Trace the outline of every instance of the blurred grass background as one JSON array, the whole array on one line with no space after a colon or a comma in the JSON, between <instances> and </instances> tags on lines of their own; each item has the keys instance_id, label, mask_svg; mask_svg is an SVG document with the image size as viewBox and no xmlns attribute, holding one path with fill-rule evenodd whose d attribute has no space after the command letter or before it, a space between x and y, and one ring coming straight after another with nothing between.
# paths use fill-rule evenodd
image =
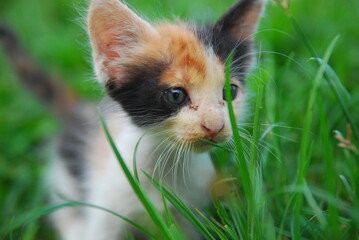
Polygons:
<instances>
[{"instance_id":1,"label":"blurred grass background","mask_svg":"<svg viewBox=\"0 0 359 240\"><path fill-rule=\"evenodd\" d=\"M48 144L59 130L56 120L19 83L4 55L0 51L0 226L7 226L19 216L42 206L47 202L43 186L43 179L47 161L51 154ZM316 63L307 60L312 57L297 34L283 9L277 4L269 2L257 36L258 49L263 52L260 58L264 71L264 78L268 78L264 123L272 124L279 122L289 128L283 128L279 134L294 141L282 141L281 151L277 153L282 161L281 165L269 164L268 170L276 171L288 184L294 181L297 168L297 158L304 113L316 68ZM90 61L90 52L82 18L86 8L86 1L60 0L1 0L0 5L0 19L14 27L26 49L43 68L54 74L59 76L80 94L90 99L97 99L99 95L99 86L92 81L93 77ZM359 0L338 1L334 0L297 0L292 2L289 13L294 16L318 54L322 56L329 43L337 35L341 35L340 40L330 60L331 65L352 97L351 101L350 112L358 126L359 120L359 33ZM202 22L214 21L236 1L192 0L128 0L127 2L136 12L150 20L174 19L196 20ZM338 130L345 134L347 124L333 94L323 81L321 88L320 101L326 115L329 127L330 144L334 147L335 170L336 176L340 174L348 177L355 191L357 185L351 171L358 170L358 162L345 162L349 153L336 146L332 131ZM323 161L324 149L320 141L314 141L313 159L307 175L312 184L322 188L325 184L325 175ZM53 231L40 223L34 223L12 239L54 239ZM315 117L313 127L313 140L319 131L319 117ZM265 183L270 191L275 185L269 181ZM343 200L354 201L343 193ZM288 61L288 55L293 59ZM343 187L338 183L338 188Z\"/></svg>"}]
</instances>

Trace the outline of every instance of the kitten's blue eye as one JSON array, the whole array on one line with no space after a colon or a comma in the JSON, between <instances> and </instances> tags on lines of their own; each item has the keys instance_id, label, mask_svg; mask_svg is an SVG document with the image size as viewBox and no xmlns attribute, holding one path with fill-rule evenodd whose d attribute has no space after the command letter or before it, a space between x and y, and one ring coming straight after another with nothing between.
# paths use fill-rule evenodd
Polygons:
<instances>
[{"instance_id":1,"label":"kitten's blue eye","mask_svg":"<svg viewBox=\"0 0 359 240\"><path fill-rule=\"evenodd\" d=\"M175 89L170 89L166 90L163 92L163 96L167 103L169 103L175 105L181 105L189 100L187 94L184 89L178 88L173 88Z\"/></svg>"},{"instance_id":2,"label":"kitten's blue eye","mask_svg":"<svg viewBox=\"0 0 359 240\"><path fill-rule=\"evenodd\" d=\"M232 83L230 87L231 89L231 93L232 99L233 101L236 97L238 93L238 86L237 86L233 84ZM226 102L225 86L223 89L223 98Z\"/></svg>"}]
</instances>

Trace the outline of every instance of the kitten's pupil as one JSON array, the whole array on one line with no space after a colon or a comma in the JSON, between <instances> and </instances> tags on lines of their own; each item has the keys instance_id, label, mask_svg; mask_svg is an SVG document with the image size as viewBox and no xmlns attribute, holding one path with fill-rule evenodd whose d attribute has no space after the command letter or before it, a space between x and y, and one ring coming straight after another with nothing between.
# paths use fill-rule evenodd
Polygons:
<instances>
[{"instance_id":1,"label":"kitten's pupil","mask_svg":"<svg viewBox=\"0 0 359 240\"><path fill-rule=\"evenodd\" d=\"M230 87L231 89L231 93L232 99L233 101L236 97L238 93L238 86L237 86L233 84L232 83ZM225 88L224 86L223 91L223 100L227 101L226 99Z\"/></svg>"},{"instance_id":2,"label":"kitten's pupil","mask_svg":"<svg viewBox=\"0 0 359 240\"><path fill-rule=\"evenodd\" d=\"M185 91L186 90L184 90L180 88L175 88L173 89L169 89L164 91L163 93L164 99L165 99L167 103L174 105L181 105L188 101L188 97Z\"/></svg>"}]
</instances>

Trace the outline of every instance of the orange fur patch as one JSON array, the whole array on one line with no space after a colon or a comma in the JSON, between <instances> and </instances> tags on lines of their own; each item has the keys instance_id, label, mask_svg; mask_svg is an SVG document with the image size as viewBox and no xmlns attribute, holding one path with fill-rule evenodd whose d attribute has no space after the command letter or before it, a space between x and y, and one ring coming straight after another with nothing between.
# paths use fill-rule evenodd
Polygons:
<instances>
[{"instance_id":1,"label":"orange fur patch","mask_svg":"<svg viewBox=\"0 0 359 240\"><path fill-rule=\"evenodd\" d=\"M168 24L157 25L156 27L158 35L149 40L143 47L137 50L139 55L135 58L142 57L160 55L160 57L171 63L169 67L163 75L161 80L161 84L165 84L174 87L185 87L195 83L203 82L207 76L208 71L208 67L206 63L206 50L194 33L189 30L184 26Z\"/></svg>"}]
</instances>

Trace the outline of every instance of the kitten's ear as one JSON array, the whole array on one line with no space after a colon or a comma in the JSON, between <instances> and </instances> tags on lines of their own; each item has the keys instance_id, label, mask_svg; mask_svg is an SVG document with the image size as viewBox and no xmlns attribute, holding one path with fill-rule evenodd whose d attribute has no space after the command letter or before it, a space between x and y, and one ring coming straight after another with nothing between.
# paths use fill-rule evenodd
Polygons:
<instances>
[{"instance_id":1,"label":"kitten's ear","mask_svg":"<svg viewBox=\"0 0 359 240\"><path fill-rule=\"evenodd\" d=\"M151 36L156 30L147 22L138 16L122 3L117 0L91 0L90 5L88 19L88 29L92 46L95 71L100 82L105 83L111 79L119 79L124 75L122 65L131 52L137 47L142 40Z\"/></svg>"},{"instance_id":2,"label":"kitten's ear","mask_svg":"<svg viewBox=\"0 0 359 240\"><path fill-rule=\"evenodd\" d=\"M255 32L263 9L263 5L265 4L266 0L242 0L237 3L226 13L217 21L214 27L215 34L219 34L223 36L227 36L230 35L239 41L244 40L252 40Z\"/></svg>"}]
</instances>

